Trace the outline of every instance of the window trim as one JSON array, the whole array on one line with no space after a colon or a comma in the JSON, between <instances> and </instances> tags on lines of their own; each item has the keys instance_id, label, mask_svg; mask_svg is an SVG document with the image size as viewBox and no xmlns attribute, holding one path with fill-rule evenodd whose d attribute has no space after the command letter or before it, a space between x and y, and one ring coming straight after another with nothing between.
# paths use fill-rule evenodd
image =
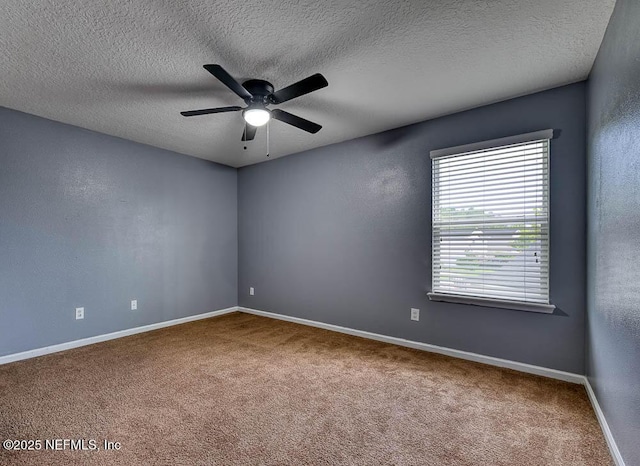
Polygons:
<instances>
[{"instance_id":1,"label":"window trim","mask_svg":"<svg viewBox=\"0 0 640 466\"><path fill-rule=\"evenodd\" d=\"M553 130L551 129L527 133L520 135L501 138L463 145L456 146L442 149L432 150L430 153L430 159L435 159L446 156L488 149L495 147L518 144L544 139L553 139Z\"/></svg>"},{"instance_id":2,"label":"window trim","mask_svg":"<svg viewBox=\"0 0 640 466\"><path fill-rule=\"evenodd\" d=\"M518 301L503 300L495 298L488 298L472 296L450 294L431 291L427 293L429 300L434 301L490 307L541 313L552 314L557 306L553 304L529 303ZM553 140L553 129L549 129L539 131L463 145L434 150L429 153L432 160L452 155L483 150L503 146L524 143L544 139ZM433 244L431 250L431 259L433 262ZM433 201L433 190L432 192L432 203ZM431 227L433 230L433 223Z\"/></svg>"},{"instance_id":3,"label":"window trim","mask_svg":"<svg viewBox=\"0 0 640 466\"><path fill-rule=\"evenodd\" d=\"M434 301L463 304L498 308L534 312L550 314L554 312L556 306L552 304L528 303L517 301L500 300L493 298L484 298L478 297L428 292L429 300Z\"/></svg>"}]
</instances>

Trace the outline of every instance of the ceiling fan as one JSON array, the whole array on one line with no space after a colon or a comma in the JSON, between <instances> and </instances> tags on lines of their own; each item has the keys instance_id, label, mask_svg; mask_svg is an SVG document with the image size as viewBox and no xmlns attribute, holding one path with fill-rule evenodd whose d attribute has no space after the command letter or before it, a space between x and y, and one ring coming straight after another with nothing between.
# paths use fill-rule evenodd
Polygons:
<instances>
[{"instance_id":1,"label":"ceiling fan","mask_svg":"<svg viewBox=\"0 0 640 466\"><path fill-rule=\"evenodd\" d=\"M313 75L282 89L274 92L274 88L272 84L264 80L252 79L245 81L241 84L237 81L218 64L208 64L203 67L245 101L247 107L233 106L213 108L179 112L186 117L218 113L242 111L243 117L246 123L242 137L242 141L248 141L254 139L258 127L264 125L272 118L283 122L313 134L317 133L323 126L279 109L270 110L266 106L280 104L328 86L327 80L319 73Z\"/></svg>"}]
</instances>

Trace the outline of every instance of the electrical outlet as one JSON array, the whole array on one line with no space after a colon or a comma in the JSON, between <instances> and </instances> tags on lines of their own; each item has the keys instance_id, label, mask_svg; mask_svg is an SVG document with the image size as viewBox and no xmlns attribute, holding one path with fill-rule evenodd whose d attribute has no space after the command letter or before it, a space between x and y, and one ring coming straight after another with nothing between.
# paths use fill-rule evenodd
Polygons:
<instances>
[{"instance_id":1,"label":"electrical outlet","mask_svg":"<svg viewBox=\"0 0 640 466\"><path fill-rule=\"evenodd\" d=\"M251 296L252 294L252 297L255 293L255 291L253 287L250 287L249 292Z\"/></svg>"},{"instance_id":2,"label":"electrical outlet","mask_svg":"<svg viewBox=\"0 0 640 466\"><path fill-rule=\"evenodd\" d=\"M137 300L131 300L131 310L137 310Z\"/></svg>"},{"instance_id":3,"label":"electrical outlet","mask_svg":"<svg viewBox=\"0 0 640 466\"><path fill-rule=\"evenodd\" d=\"M419 321L419 316L420 310L415 308L411 308L411 320L415 321Z\"/></svg>"},{"instance_id":4,"label":"electrical outlet","mask_svg":"<svg viewBox=\"0 0 640 466\"><path fill-rule=\"evenodd\" d=\"M77 307L79 308L75 308L75 316L76 320L84 319L84 307Z\"/></svg>"}]
</instances>

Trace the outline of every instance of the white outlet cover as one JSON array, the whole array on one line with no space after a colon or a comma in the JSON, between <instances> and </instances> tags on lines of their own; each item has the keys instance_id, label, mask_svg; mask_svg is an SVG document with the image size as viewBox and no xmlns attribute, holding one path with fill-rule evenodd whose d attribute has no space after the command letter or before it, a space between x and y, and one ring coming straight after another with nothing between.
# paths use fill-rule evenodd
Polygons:
<instances>
[{"instance_id":1,"label":"white outlet cover","mask_svg":"<svg viewBox=\"0 0 640 466\"><path fill-rule=\"evenodd\" d=\"M137 300L131 300L131 310L137 310Z\"/></svg>"},{"instance_id":2,"label":"white outlet cover","mask_svg":"<svg viewBox=\"0 0 640 466\"><path fill-rule=\"evenodd\" d=\"M76 320L84 319L84 307L78 307L80 308L75 308L75 312Z\"/></svg>"},{"instance_id":3,"label":"white outlet cover","mask_svg":"<svg viewBox=\"0 0 640 466\"><path fill-rule=\"evenodd\" d=\"M419 316L420 310L415 308L411 308L411 320L415 321L419 321Z\"/></svg>"},{"instance_id":4,"label":"white outlet cover","mask_svg":"<svg viewBox=\"0 0 640 466\"><path fill-rule=\"evenodd\" d=\"M255 291L253 287L252 288L251 286L249 291L251 296L252 294L252 297L255 293Z\"/></svg>"}]
</instances>

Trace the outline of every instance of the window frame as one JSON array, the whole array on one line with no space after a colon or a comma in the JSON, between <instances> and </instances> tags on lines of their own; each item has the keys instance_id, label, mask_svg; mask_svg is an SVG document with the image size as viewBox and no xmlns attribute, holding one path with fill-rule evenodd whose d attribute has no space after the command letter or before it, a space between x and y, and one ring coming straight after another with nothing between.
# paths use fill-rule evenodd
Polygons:
<instances>
[{"instance_id":1,"label":"window frame","mask_svg":"<svg viewBox=\"0 0 640 466\"><path fill-rule=\"evenodd\" d=\"M548 304L511 300L506 300L489 297L451 294L433 291L434 275L433 269L435 249L433 242L434 221L434 195L433 184L434 180L432 178L431 197L431 228L432 234L431 257L432 268L431 273L431 291L426 294L431 301L436 301L517 310L552 314L556 306L550 303L551 295L550 282L548 289ZM505 146L543 140L548 140L547 161L550 165L551 141L553 137L553 130L549 129L524 134L474 143L430 151L430 157L432 161L432 177L433 175L433 160L444 157L458 155L471 152L495 149ZM547 214L548 226L550 222L550 166L547 166ZM548 281L551 273L551 237L549 232L547 251L549 256L548 261Z\"/></svg>"}]
</instances>

